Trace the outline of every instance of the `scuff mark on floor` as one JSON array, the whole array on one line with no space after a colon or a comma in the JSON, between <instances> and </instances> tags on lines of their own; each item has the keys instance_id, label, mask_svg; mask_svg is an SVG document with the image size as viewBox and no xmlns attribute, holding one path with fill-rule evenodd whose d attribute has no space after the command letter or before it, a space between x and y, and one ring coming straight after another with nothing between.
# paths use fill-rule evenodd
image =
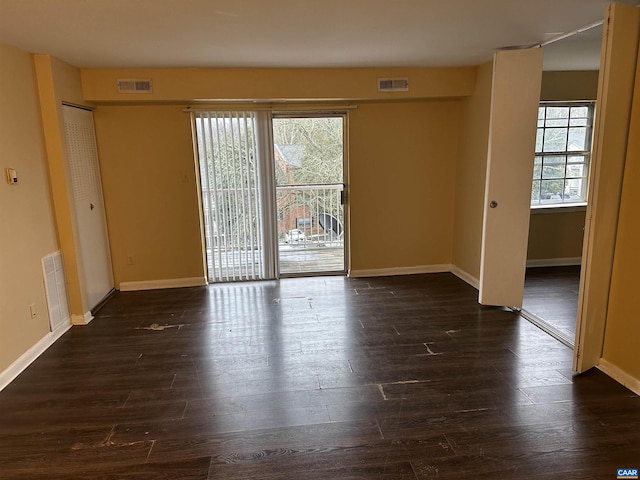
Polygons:
<instances>
[{"instance_id":1,"label":"scuff mark on floor","mask_svg":"<svg viewBox=\"0 0 640 480\"><path fill-rule=\"evenodd\" d=\"M145 443L148 441L139 441L123 443L115 443L112 439L115 434L116 425L114 425L104 439L98 442L92 443L76 443L70 446L70 450L74 451L86 449L95 449L109 447L119 447L132 446L138 444Z\"/></svg>"},{"instance_id":2,"label":"scuff mark on floor","mask_svg":"<svg viewBox=\"0 0 640 480\"><path fill-rule=\"evenodd\" d=\"M167 329L173 328L177 328L179 330L182 326L183 328L184 324L170 324L160 325L156 323L154 323L150 325L145 327L137 327L136 329L148 330L155 331L163 331Z\"/></svg>"},{"instance_id":3,"label":"scuff mark on floor","mask_svg":"<svg viewBox=\"0 0 640 480\"><path fill-rule=\"evenodd\" d=\"M389 399L386 395L384 388L382 384L377 384L377 386L379 390L384 401L388 401Z\"/></svg>"},{"instance_id":4,"label":"scuff mark on floor","mask_svg":"<svg viewBox=\"0 0 640 480\"><path fill-rule=\"evenodd\" d=\"M377 426L382 439L384 440L385 438L381 428L378 420L376 418L376 424Z\"/></svg>"},{"instance_id":5,"label":"scuff mark on floor","mask_svg":"<svg viewBox=\"0 0 640 480\"><path fill-rule=\"evenodd\" d=\"M411 384L426 383L430 383L430 380L407 380L405 381L400 381L388 383L388 385L406 385Z\"/></svg>"},{"instance_id":6,"label":"scuff mark on floor","mask_svg":"<svg viewBox=\"0 0 640 480\"><path fill-rule=\"evenodd\" d=\"M442 355L442 352L433 352L429 346L429 344L427 343L423 343L423 344L427 350L427 353L425 354L420 354L417 356L433 356Z\"/></svg>"},{"instance_id":7,"label":"scuff mark on floor","mask_svg":"<svg viewBox=\"0 0 640 480\"><path fill-rule=\"evenodd\" d=\"M459 329L451 329L453 330L448 330L444 332L447 335L453 340L456 341L454 335L462 331Z\"/></svg>"}]
</instances>

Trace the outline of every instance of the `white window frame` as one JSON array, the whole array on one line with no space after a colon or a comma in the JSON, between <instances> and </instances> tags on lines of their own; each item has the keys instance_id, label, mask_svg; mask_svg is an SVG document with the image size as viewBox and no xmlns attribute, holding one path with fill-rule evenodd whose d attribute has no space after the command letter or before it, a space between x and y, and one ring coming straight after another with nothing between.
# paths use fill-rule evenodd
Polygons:
<instances>
[{"instance_id":1,"label":"white window frame","mask_svg":"<svg viewBox=\"0 0 640 480\"><path fill-rule=\"evenodd\" d=\"M535 155L536 161L534 166L531 199L531 209L542 209L584 206L587 204L587 197L589 178L591 151L595 110L595 101L568 101L564 102L540 102L539 113L543 108L545 113L538 121L536 149ZM566 126L548 125L546 120L552 121L546 117L546 110L551 107L588 107L586 122L587 129L585 150L571 150L566 144L564 150L547 151L543 148L546 130L562 128L567 130L566 141L568 145L569 139L569 130L572 126L569 118ZM565 172L563 177L559 177L554 180L563 182L563 192L561 198L544 200L541 195L536 199L534 193L536 186L540 189L542 180L552 180L543 178L545 159L564 157L564 166ZM575 195L579 198L567 197L567 180L583 178L579 193ZM584 165L583 177L573 177L567 174L567 168L571 165ZM582 157L584 161L572 162L571 157Z\"/></svg>"}]
</instances>

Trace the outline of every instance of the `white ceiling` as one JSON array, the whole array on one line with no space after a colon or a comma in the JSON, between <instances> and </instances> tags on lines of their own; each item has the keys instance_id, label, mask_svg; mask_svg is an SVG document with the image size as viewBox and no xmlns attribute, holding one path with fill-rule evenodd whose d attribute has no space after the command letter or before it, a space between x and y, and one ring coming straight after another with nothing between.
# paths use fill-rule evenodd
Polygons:
<instances>
[{"instance_id":1,"label":"white ceiling","mask_svg":"<svg viewBox=\"0 0 640 480\"><path fill-rule=\"evenodd\" d=\"M216 66L267 67L455 66L479 64L490 59L493 50L504 47L535 44L602 19L607 0L325 0L313 2L306 0L0 0L0 41L36 53L47 53L80 67L193 67ZM574 64L587 64L599 56L599 39L586 48L575 42L570 49ZM562 41L553 46L554 55L563 58ZM638 4L639 0L624 0L623 3Z\"/></svg>"}]
</instances>

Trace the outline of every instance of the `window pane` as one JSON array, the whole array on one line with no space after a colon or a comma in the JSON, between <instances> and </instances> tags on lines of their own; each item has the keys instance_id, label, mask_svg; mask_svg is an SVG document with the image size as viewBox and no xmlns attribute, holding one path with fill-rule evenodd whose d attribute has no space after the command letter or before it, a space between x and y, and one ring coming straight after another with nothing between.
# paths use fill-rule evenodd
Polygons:
<instances>
[{"instance_id":1,"label":"window pane","mask_svg":"<svg viewBox=\"0 0 640 480\"><path fill-rule=\"evenodd\" d=\"M578 177L582 178L586 176L586 169L584 165L576 164L570 164L572 165L567 165L566 173L566 177L569 178L578 178Z\"/></svg>"},{"instance_id":2,"label":"window pane","mask_svg":"<svg viewBox=\"0 0 640 480\"><path fill-rule=\"evenodd\" d=\"M571 179L566 181L566 185L565 190L567 199L564 201L578 202L585 201L584 196L586 192L586 179Z\"/></svg>"},{"instance_id":3,"label":"window pane","mask_svg":"<svg viewBox=\"0 0 640 480\"><path fill-rule=\"evenodd\" d=\"M587 126L588 124L588 120L585 118L581 118L573 119L573 117L570 121L570 126Z\"/></svg>"},{"instance_id":4,"label":"window pane","mask_svg":"<svg viewBox=\"0 0 640 480\"><path fill-rule=\"evenodd\" d=\"M587 162L587 156L585 155L571 155L569 156L568 157L568 161L569 163L573 163L586 164Z\"/></svg>"},{"instance_id":5,"label":"window pane","mask_svg":"<svg viewBox=\"0 0 640 480\"><path fill-rule=\"evenodd\" d=\"M587 129L583 127L579 128L569 128L567 150L572 151L582 151L587 149Z\"/></svg>"},{"instance_id":6,"label":"window pane","mask_svg":"<svg viewBox=\"0 0 640 480\"><path fill-rule=\"evenodd\" d=\"M542 152L543 150L543 141L544 129L537 129L536 142L535 152Z\"/></svg>"},{"instance_id":7,"label":"window pane","mask_svg":"<svg viewBox=\"0 0 640 480\"><path fill-rule=\"evenodd\" d=\"M538 114L538 121L537 125L538 127L542 127L544 126L545 112L545 107L539 107Z\"/></svg>"},{"instance_id":8,"label":"window pane","mask_svg":"<svg viewBox=\"0 0 640 480\"><path fill-rule=\"evenodd\" d=\"M542 175L542 179L552 179L563 178L565 175L565 164L559 165L547 165L545 164L543 168Z\"/></svg>"},{"instance_id":9,"label":"window pane","mask_svg":"<svg viewBox=\"0 0 640 480\"><path fill-rule=\"evenodd\" d=\"M553 107L549 106L551 107L547 107L546 115L548 120L553 119L560 119L562 118L567 119L569 116L570 107Z\"/></svg>"},{"instance_id":10,"label":"window pane","mask_svg":"<svg viewBox=\"0 0 640 480\"><path fill-rule=\"evenodd\" d=\"M567 129L561 128L553 128L551 129L546 129L544 135L544 139L543 152L558 152L565 151L567 142Z\"/></svg>"},{"instance_id":11,"label":"window pane","mask_svg":"<svg viewBox=\"0 0 640 480\"><path fill-rule=\"evenodd\" d=\"M559 119L547 119L545 126L548 127L567 127L569 124L569 119L567 118L563 118Z\"/></svg>"},{"instance_id":12,"label":"window pane","mask_svg":"<svg viewBox=\"0 0 640 480\"><path fill-rule=\"evenodd\" d=\"M543 158L543 161L544 165L550 165L552 164L557 165L559 164L564 165L566 161L566 157L563 155L548 155Z\"/></svg>"},{"instance_id":13,"label":"window pane","mask_svg":"<svg viewBox=\"0 0 640 480\"><path fill-rule=\"evenodd\" d=\"M588 116L588 107L586 106L578 106L574 107L571 107L571 118L585 118L585 120Z\"/></svg>"},{"instance_id":14,"label":"window pane","mask_svg":"<svg viewBox=\"0 0 640 480\"><path fill-rule=\"evenodd\" d=\"M564 180L542 180L540 183L540 195L541 203L561 203L564 186Z\"/></svg>"}]
</instances>

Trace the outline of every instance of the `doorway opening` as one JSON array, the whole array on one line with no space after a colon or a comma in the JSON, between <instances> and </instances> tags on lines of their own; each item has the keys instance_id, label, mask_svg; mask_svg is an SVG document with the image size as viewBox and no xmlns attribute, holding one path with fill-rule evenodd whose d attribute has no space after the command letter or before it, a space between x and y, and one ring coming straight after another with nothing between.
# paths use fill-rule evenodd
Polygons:
<instances>
[{"instance_id":1,"label":"doorway opening","mask_svg":"<svg viewBox=\"0 0 640 480\"><path fill-rule=\"evenodd\" d=\"M538 119L531 205L528 257L522 310L523 316L572 349L575 343L580 286L582 252L587 205L593 131L598 83L602 27L594 27L544 48L544 73ZM578 47L585 53L582 58L568 54Z\"/></svg>"}]
</instances>

